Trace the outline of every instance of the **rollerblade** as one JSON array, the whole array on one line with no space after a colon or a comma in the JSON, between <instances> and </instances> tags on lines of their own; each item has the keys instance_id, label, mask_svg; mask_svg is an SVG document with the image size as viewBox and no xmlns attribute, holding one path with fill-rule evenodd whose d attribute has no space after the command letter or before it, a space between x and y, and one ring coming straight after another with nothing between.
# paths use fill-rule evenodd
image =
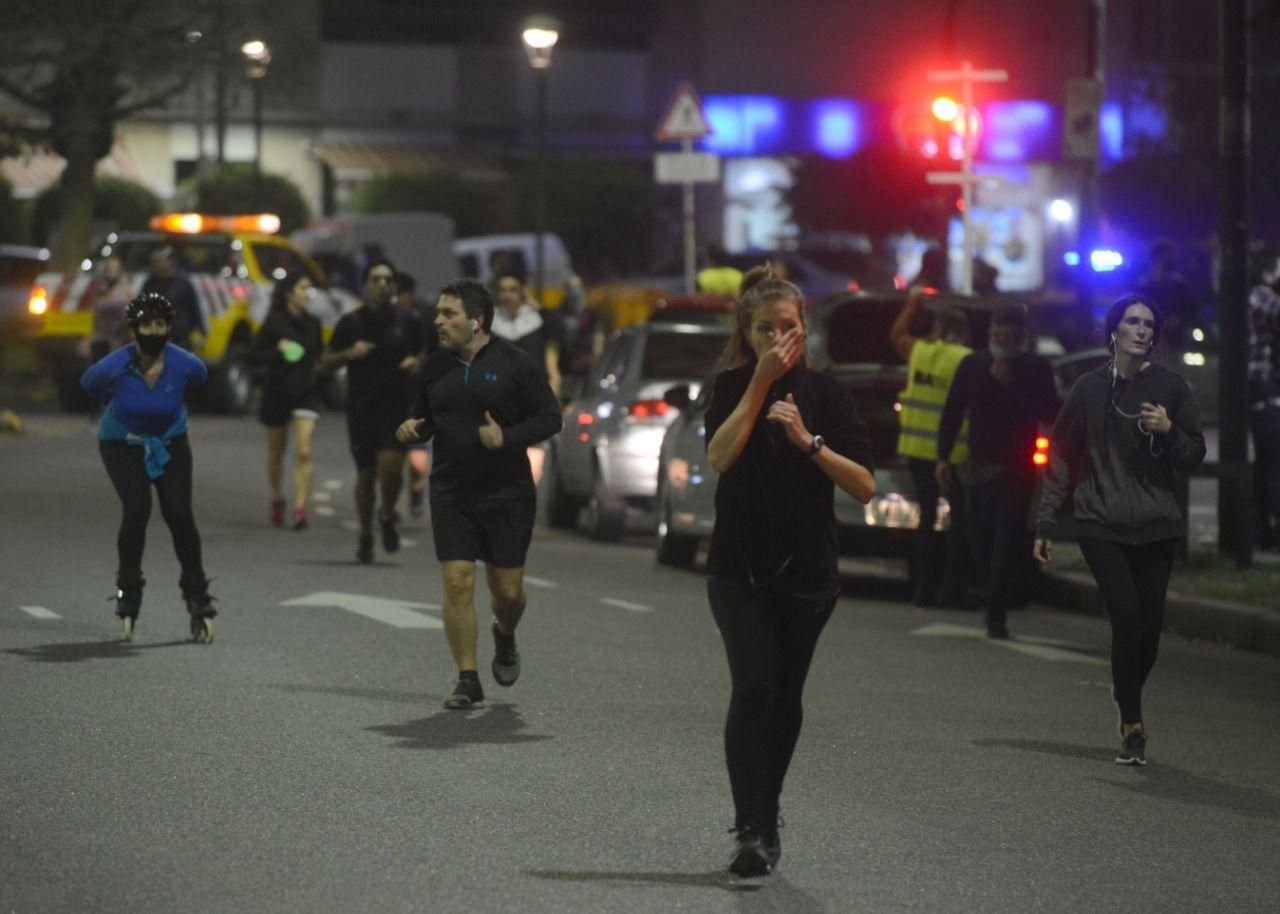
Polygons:
<instances>
[{"instance_id":1,"label":"rollerblade","mask_svg":"<svg viewBox=\"0 0 1280 914\"><path fill-rule=\"evenodd\" d=\"M116 603L115 614L121 619L123 627L123 640L127 642L132 640L137 618L140 611L144 582L126 585L117 581L117 593L113 598Z\"/></svg>"},{"instance_id":2,"label":"rollerblade","mask_svg":"<svg viewBox=\"0 0 1280 914\"><path fill-rule=\"evenodd\" d=\"M192 640L207 644L212 642L214 636L212 618L217 615L212 606L213 599L207 591L199 592L185 596L186 607L190 617L190 628Z\"/></svg>"}]
</instances>

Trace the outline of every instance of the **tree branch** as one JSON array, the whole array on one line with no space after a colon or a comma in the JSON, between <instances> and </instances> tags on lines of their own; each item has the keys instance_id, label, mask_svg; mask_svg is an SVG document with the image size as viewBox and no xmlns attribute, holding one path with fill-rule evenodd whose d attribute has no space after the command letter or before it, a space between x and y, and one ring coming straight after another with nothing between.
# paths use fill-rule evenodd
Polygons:
<instances>
[{"instance_id":1,"label":"tree branch","mask_svg":"<svg viewBox=\"0 0 1280 914\"><path fill-rule=\"evenodd\" d=\"M46 111L51 103L49 98L20 87L17 83L12 82L4 73L0 72L0 90L29 106Z\"/></svg>"}]
</instances>

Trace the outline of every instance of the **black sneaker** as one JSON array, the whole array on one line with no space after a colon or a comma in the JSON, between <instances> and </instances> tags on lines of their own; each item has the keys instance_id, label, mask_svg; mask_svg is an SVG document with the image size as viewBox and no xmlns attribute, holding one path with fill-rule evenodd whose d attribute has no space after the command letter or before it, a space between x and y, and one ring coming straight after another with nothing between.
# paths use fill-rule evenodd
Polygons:
<instances>
[{"instance_id":1,"label":"black sneaker","mask_svg":"<svg viewBox=\"0 0 1280 914\"><path fill-rule=\"evenodd\" d=\"M520 658L514 635L506 636L501 633L498 621L494 619L491 626L495 647L495 653L491 667L493 676L499 685L506 687L512 686L518 679L520 674Z\"/></svg>"},{"instance_id":2,"label":"black sneaker","mask_svg":"<svg viewBox=\"0 0 1280 914\"><path fill-rule=\"evenodd\" d=\"M735 846L728 869L733 875L743 878L764 876L770 873L771 867L765 846L763 832L752 826L744 826L730 830L736 832Z\"/></svg>"},{"instance_id":3,"label":"black sneaker","mask_svg":"<svg viewBox=\"0 0 1280 914\"><path fill-rule=\"evenodd\" d=\"M1147 739L1144 730L1134 730L1124 737L1121 748L1115 759L1116 764L1146 766L1145 747Z\"/></svg>"},{"instance_id":4,"label":"black sneaker","mask_svg":"<svg viewBox=\"0 0 1280 914\"><path fill-rule=\"evenodd\" d=\"M382 516L380 520L381 538L384 550L388 553L396 553L400 546L400 535L397 527L398 516L393 513L390 517Z\"/></svg>"},{"instance_id":5,"label":"black sneaker","mask_svg":"<svg viewBox=\"0 0 1280 914\"><path fill-rule=\"evenodd\" d=\"M460 677L456 682L453 692L444 702L444 708L452 710L469 710L484 701L484 695L482 687L478 680Z\"/></svg>"},{"instance_id":6,"label":"black sneaker","mask_svg":"<svg viewBox=\"0 0 1280 914\"><path fill-rule=\"evenodd\" d=\"M781 856L781 850L780 829L786 826L782 817L778 816L773 827L764 829L763 846L770 870L776 868Z\"/></svg>"},{"instance_id":7,"label":"black sneaker","mask_svg":"<svg viewBox=\"0 0 1280 914\"><path fill-rule=\"evenodd\" d=\"M361 534L358 541L358 546L356 556L359 563L366 564L370 564L373 560L373 536L370 534Z\"/></svg>"},{"instance_id":8,"label":"black sneaker","mask_svg":"<svg viewBox=\"0 0 1280 914\"><path fill-rule=\"evenodd\" d=\"M412 517L417 518L421 517L423 513L424 492L420 490L416 491L410 491L410 513Z\"/></svg>"}]
</instances>

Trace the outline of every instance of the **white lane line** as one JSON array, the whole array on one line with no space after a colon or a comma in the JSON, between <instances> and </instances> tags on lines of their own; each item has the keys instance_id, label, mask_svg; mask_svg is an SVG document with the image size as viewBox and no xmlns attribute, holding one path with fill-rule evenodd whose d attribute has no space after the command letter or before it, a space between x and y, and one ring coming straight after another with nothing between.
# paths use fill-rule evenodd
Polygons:
<instances>
[{"instance_id":1,"label":"white lane line","mask_svg":"<svg viewBox=\"0 0 1280 914\"><path fill-rule=\"evenodd\" d=\"M338 479L327 479L322 485L323 489L333 491L342 488L344 484L342 480Z\"/></svg>"},{"instance_id":2,"label":"white lane line","mask_svg":"<svg viewBox=\"0 0 1280 914\"><path fill-rule=\"evenodd\" d=\"M400 542L401 546L413 548L419 545L418 541L414 539L402 536Z\"/></svg>"},{"instance_id":3,"label":"white lane line","mask_svg":"<svg viewBox=\"0 0 1280 914\"><path fill-rule=\"evenodd\" d=\"M312 494L312 502L329 502L332 498L332 493L328 491L320 491Z\"/></svg>"},{"instance_id":4,"label":"white lane line","mask_svg":"<svg viewBox=\"0 0 1280 914\"><path fill-rule=\"evenodd\" d=\"M360 527L358 522L353 520L343 520L342 525L346 530L359 531Z\"/></svg>"},{"instance_id":5,"label":"white lane line","mask_svg":"<svg viewBox=\"0 0 1280 914\"><path fill-rule=\"evenodd\" d=\"M653 607L613 598L601 598L600 602L612 606L634 612L650 612L655 611Z\"/></svg>"},{"instance_id":6,"label":"white lane line","mask_svg":"<svg viewBox=\"0 0 1280 914\"><path fill-rule=\"evenodd\" d=\"M912 635L971 638L984 641L995 646L1051 662L1073 662L1104 666L1109 665L1109 661L1084 653L1085 647L1057 639L1021 635L1008 639L988 639L984 629L943 623L933 623L911 631Z\"/></svg>"},{"instance_id":7,"label":"white lane line","mask_svg":"<svg viewBox=\"0 0 1280 914\"><path fill-rule=\"evenodd\" d=\"M60 619L60 615L42 606L19 606L20 610L35 618L42 619Z\"/></svg>"},{"instance_id":8,"label":"white lane line","mask_svg":"<svg viewBox=\"0 0 1280 914\"><path fill-rule=\"evenodd\" d=\"M559 585L554 582L540 578L526 575L523 579L526 584L534 587L546 589L557 589Z\"/></svg>"},{"instance_id":9,"label":"white lane line","mask_svg":"<svg viewBox=\"0 0 1280 914\"><path fill-rule=\"evenodd\" d=\"M337 512L334 508L324 505L319 505L314 508L314 511L317 516L330 517L335 516Z\"/></svg>"}]
</instances>

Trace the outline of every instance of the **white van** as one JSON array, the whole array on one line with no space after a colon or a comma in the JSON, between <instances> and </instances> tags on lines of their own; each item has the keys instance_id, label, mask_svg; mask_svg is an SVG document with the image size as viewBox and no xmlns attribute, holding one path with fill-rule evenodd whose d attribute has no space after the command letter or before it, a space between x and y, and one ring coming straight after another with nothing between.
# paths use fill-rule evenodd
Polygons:
<instances>
[{"instance_id":1,"label":"white van","mask_svg":"<svg viewBox=\"0 0 1280 914\"><path fill-rule=\"evenodd\" d=\"M536 237L536 233L475 236L454 241L453 249L463 275L477 279L487 284L493 282L495 269L512 268L523 273L530 288L536 291ZM553 309L559 308L564 299L569 278L572 273L572 266L563 241L554 233L543 233L544 283L542 306Z\"/></svg>"}]
</instances>

